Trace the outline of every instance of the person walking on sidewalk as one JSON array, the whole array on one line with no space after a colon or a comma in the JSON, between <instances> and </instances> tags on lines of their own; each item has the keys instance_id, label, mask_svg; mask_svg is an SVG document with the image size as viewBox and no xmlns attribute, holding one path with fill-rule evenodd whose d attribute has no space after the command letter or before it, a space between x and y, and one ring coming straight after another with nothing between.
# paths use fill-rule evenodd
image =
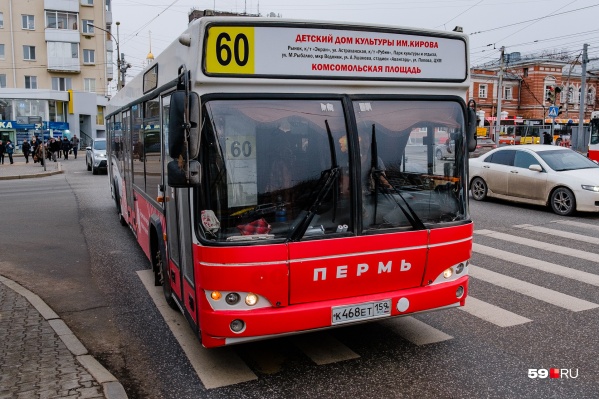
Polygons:
<instances>
[{"instance_id":1,"label":"person walking on sidewalk","mask_svg":"<svg viewBox=\"0 0 599 399\"><path fill-rule=\"evenodd\" d=\"M57 163L57 158L59 158L61 147L61 142L55 138L51 138L50 141L49 145L49 149L51 153L52 160Z\"/></svg>"},{"instance_id":2,"label":"person walking on sidewalk","mask_svg":"<svg viewBox=\"0 0 599 399\"><path fill-rule=\"evenodd\" d=\"M61 144L61 149L63 153L65 161L66 160L68 160L68 157L71 146L71 144L69 141L66 136L64 137L63 138Z\"/></svg>"},{"instance_id":3,"label":"person walking on sidewalk","mask_svg":"<svg viewBox=\"0 0 599 399\"><path fill-rule=\"evenodd\" d=\"M27 141L29 140L25 139L22 144L22 151L27 163L29 163L29 157L31 149L31 144Z\"/></svg>"},{"instance_id":4,"label":"person walking on sidewalk","mask_svg":"<svg viewBox=\"0 0 599 399\"><path fill-rule=\"evenodd\" d=\"M0 142L0 164L4 164L4 161L6 148L1 139Z\"/></svg>"},{"instance_id":5,"label":"person walking on sidewalk","mask_svg":"<svg viewBox=\"0 0 599 399\"><path fill-rule=\"evenodd\" d=\"M14 150L14 146L10 140L7 140L6 147L6 152L9 158L10 164L14 164L13 157Z\"/></svg>"},{"instance_id":6,"label":"person walking on sidewalk","mask_svg":"<svg viewBox=\"0 0 599 399\"><path fill-rule=\"evenodd\" d=\"M77 153L79 146L79 142L80 142L79 138L75 135L74 134L72 140L71 138L72 152L73 150L74 159L77 159Z\"/></svg>"}]
</instances>

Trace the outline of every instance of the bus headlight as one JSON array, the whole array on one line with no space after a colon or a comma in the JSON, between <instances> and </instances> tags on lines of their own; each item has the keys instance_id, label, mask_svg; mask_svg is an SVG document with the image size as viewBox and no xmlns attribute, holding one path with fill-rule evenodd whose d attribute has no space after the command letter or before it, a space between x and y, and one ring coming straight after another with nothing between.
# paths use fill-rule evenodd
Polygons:
<instances>
[{"instance_id":1,"label":"bus headlight","mask_svg":"<svg viewBox=\"0 0 599 399\"><path fill-rule=\"evenodd\" d=\"M232 292L230 293L228 293L225 298L226 303L230 305L234 305L238 303L240 299L240 297L238 293Z\"/></svg>"},{"instance_id":2,"label":"bus headlight","mask_svg":"<svg viewBox=\"0 0 599 399\"><path fill-rule=\"evenodd\" d=\"M446 269L443 273L443 277L447 279L449 278L453 275L453 271L452 268L450 268Z\"/></svg>"},{"instance_id":3,"label":"bus headlight","mask_svg":"<svg viewBox=\"0 0 599 399\"><path fill-rule=\"evenodd\" d=\"M253 306L257 304L258 302L258 297L257 295L252 293L248 293L245 299L245 303L249 306Z\"/></svg>"}]
</instances>

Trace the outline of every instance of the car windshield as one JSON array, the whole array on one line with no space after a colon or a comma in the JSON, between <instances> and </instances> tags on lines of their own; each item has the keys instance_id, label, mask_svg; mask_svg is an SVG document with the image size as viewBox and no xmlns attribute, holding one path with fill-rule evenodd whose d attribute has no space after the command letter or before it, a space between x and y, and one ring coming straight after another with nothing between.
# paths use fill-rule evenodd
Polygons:
<instances>
[{"instance_id":1,"label":"car windshield","mask_svg":"<svg viewBox=\"0 0 599 399\"><path fill-rule=\"evenodd\" d=\"M95 141L93 145L93 148L96 150L106 150L106 141L102 140L103 141Z\"/></svg>"},{"instance_id":2,"label":"car windshield","mask_svg":"<svg viewBox=\"0 0 599 399\"><path fill-rule=\"evenodd\" d=\"M556 171L562 171L595 168L599 168L599 166L587 158L576 152L571 150L566 149L564 150L541 151L536 153L549 165L549 167Z\"/></svg>"}]
</instances>

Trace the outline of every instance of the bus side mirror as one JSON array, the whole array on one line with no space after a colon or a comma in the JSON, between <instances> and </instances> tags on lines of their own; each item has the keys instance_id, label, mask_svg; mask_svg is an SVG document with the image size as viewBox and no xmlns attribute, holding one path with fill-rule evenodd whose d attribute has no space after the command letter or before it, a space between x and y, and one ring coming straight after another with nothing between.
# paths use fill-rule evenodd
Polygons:
<instances>
[{"instance_id":1,"label":"bus side mirror","mask_svg":"<svg viewBox=\"0 0 599 399\"><path fill-rule=\"evenodd\" d=\"M181 188L199 186L201 182L201 165L197 160L189 160L189 169L187 169L187 162L179 162L179 160L174 160L167 163L168 181L168 186L176 188ZM187 176L189 176L189 181L187 177Z\"/></svg>"},{"instance_id":2,"label":"bus side mirror","mask_svg":"<svg viewBox=\"0 0 599 399\"><path fill-rule=\"evenodd\" d=\"M473 152L476 148L477 142L477 117L476 112L474 108L469 106L467 110L467 126L466 131L467 147L469 152Z\"/></svg>"},{"instance_id":3,"label":"bus side mirror","mask_svg":"<svg viewBox=\"0 0 599 399\"><path fill-rule=\"evenodd\" d=\"M185 132L185 91L175 91L171 97L169 116L168 137L169 153L172 159L177 159L181 155L187 156L184 153ZM200 134L199 124L200 118L199 96L195 93L190 93L188 97L189 121L190 126L188 139L189 147L189 159L193 159L197 157L199 152Z\"/></svg>"}]
</instances>

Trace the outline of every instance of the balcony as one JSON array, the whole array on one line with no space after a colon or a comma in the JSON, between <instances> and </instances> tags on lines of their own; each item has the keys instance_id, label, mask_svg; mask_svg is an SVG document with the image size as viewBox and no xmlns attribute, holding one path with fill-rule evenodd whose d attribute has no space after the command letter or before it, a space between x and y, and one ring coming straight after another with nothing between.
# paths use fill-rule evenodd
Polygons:
<instances>
[{"instance_id":1,"label":"balcony","mask_svg":"<svg viewBox=\"0 0 599 399\"><path fill-rule=\"evenodd\" d=\"M79 10L79 0L44 0L44 9L47 10L65 11L78 12Z\"/></svg>"},{"instance_id":2,"label":"balcony","mask_svg":"<svg viewBox=\"0 0 599 399\"><path fill-rule=\"evenodd\" d=\"M80 43L80 34L78 30L57 29L49 28L45 28L45 42L61 42Z\"/></svg>"}]
</instances>

